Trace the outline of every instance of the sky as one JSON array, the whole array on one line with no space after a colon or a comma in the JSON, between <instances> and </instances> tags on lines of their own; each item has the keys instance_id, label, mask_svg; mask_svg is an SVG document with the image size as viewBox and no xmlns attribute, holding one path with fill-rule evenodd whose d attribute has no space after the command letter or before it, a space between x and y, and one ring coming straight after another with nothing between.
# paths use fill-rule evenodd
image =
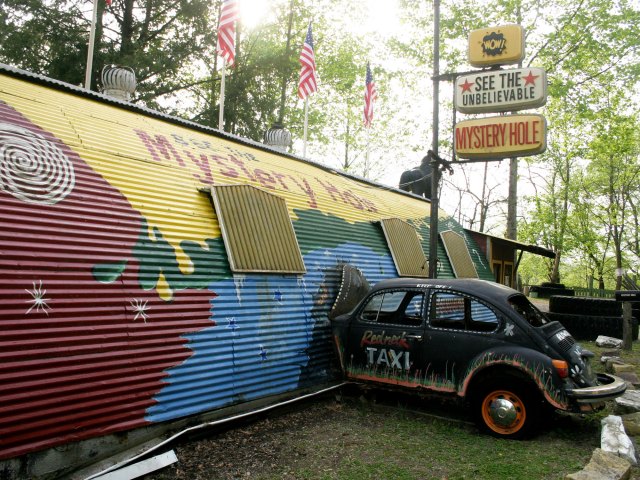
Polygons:
<instances>
[{"instance_id":1,"label":"sky","mask_svg":"<svg viewBox=\"0 0 640 480\"><path fill-rule=\"evenodd\" d=\"M367 15L367 21L360 23L355 22L351 24L354 31L364 33L375 32L377 35L386 36L400 32L402 27L399 20L398 11L398 0L383 0L385 2L375 1L368 2ZM269 15L270 7L272 3L266 0L240 0L239 8L243 24L250 28L254 27L267 19Z\"/></svg>"},{"instance_id":2,"label":"sky","mask_svg":"<svg viewBox=\"0 0 640 480\"><path fill-rule=\"evenodd\" d=\"M398 0L384 0L384 2L376 1L362 2L364 9L358 12L366 16L364 21L352 22L347 22L350 28L357 34L368 35L372 38L382 39L392 36L400 36L403 32L403 27L400 20ZM268 21L272 4L283 0L239 0L240 13L243 24L251 28ZM423 155L421 152L416 154L407 154L405 162L394 161L389 163L374 180L389 186L397 186L401 174L405 169L418 166ZM314 157L318 152L314 151L313 145L307 144L307 151L308 155L312 160L331 164L333 159ZM303 139L294 139L294 153L302 156L303 148ZM374 121L384 107L379 101L375 106ZM427 108L430 112L430 100L426 99L429 105L419 106L419 111L424 112ZM318 63L323 61L322 52L318 52L316 58ZM394 89L392 85L381 86L378 81L378 88ZM339 169L339 163L330 165ZM320 77L320 89L322 80Z\"/></svg>"},{"instance_id":3,"label":"sky","mask_svg":"<svg viewBox=\"0 0 640 480\"><path fill-rule=\"evenodd\" d=\"M418 166L432 143L432 81L425 77L427 93L415 102L411 112L401 112L395 122L401 122L406 118L418 118L422 127L411 132L411 138L396 139L397 146L393 150L393 155L389 157L387 151L380 152L373 144L370 149L370 158L385 157L385 163L373 180L390 187L397 187L402 171ZM400 37L407 34L400 21L399 0L386 0L382 2L373 0L359 4L365 9L359 11L367 16L365 21L346 23L354 32L383 40L392 36ZM465 168L466 172L462 172L457 166L452 177L446 174L445 183L440 199L440 207L452 215L458 209L461 201L458 191L446 182L454 182L458 185L469 184L471 189L480 192L484 173L484 164L476 164ZM287 0L240 0L240 12L243 24L250 28L269 21L270 12L274 3ZM393 84L382 85L378 82L378 90L383 89L387 90L375 106L374 123L375 130L375 117L386 114L392 110L392 105L383 105L384 100L391 103L401 95L406 95L398 81ZM307 146L307 158L339 169L343 153L334 153L331 159L325 156L310 143ZM508 178L508 161L490 162L486 170L490 178ZM450 120L452 113L450 109L443 106L451 95L450 83L443 83L440 88L441 107L440 116ZM494 187L494 196L506 196L507 186L506 182L499 182L498 186ZM294 141L294 153L301 156L303 152L303 140L297 137ZM475 205L465 197L465 211L472 211ZM500 223L501 206L493 209L498 223ZM441 129L439 133L441 140L453 133ZM451 158L451 153L440 150L441 155L446 158ZM408 150L407 145L420 146L418 151ZM321 52L317 52L316 62L322 62ZM497 230L491 233L501 234L501 226L496 226ZM387 143L394 147L394 139L390 138ZM367 152L359 152L362 158ZM430 76L431 68L425 74ZM467 39L460 39L466 44Z\"/></svg>"}]
</instances>

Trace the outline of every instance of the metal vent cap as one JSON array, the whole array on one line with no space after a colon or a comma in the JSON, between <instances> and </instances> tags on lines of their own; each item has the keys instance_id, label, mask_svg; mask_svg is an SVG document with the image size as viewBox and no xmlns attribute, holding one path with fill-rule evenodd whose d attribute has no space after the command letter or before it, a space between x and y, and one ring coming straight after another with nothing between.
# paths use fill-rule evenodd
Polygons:
<instances>
[{"instance_id":1,"label":"metal vent cap","mask_svg":"<svg viewBox=\"0 0 640 480\"><path fill-rule=\"evenodd\" d=\"M264 143L279 151L286 152L291 145L292 141L291 133L280 124L274 123L271 128L265 131L264 136Z\"/></svg>"},{"instance_id":2,"label":"metal vent cap","mask_svg":"<svg viewBox=\"0 0 640 480\"><path fill-rule=\"evenodd\" d=\"M101 74L102 86L102 90L104 94L125 101L130 101L132 96L135 91L137 84L134 71L130 67L114 65L106 65L103 69Z\"/></svg>"}]
</instances>

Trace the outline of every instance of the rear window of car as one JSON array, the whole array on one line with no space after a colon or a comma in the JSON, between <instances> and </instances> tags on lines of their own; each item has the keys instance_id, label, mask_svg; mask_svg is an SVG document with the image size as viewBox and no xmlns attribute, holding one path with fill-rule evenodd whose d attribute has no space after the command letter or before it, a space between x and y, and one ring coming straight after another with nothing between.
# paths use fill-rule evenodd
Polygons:
<instances>
[{"instance_id":1,"label":"rear window of car","mask_svg":"<svg viewBox=\"0 0 640 480\"><path fill-rule=\"evenodd\" d=\"M513 295L508 300L512 308L517 312L530 324L535 327L539 327L549 323L549 321L546 316L523 295Z\"/></svg>"},{"instance_id":2,"label":"rear window of car","mask_svg":"<svg viewBox=\"0 0 640 480\"><path fill-rule=\"evenodd\" d=\"M471 297L448 292L435 292L432 297L430 312L430 323L432 327L479 332L491 332L497 330L499 323L498 318L494 311L486 305L478 300Z\"/></svg>"}]
</instances>

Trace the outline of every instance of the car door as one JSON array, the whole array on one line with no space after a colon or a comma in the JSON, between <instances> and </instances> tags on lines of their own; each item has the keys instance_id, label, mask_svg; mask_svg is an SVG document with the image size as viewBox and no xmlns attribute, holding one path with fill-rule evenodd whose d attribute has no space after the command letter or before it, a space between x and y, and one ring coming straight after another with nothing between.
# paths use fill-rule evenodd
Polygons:
<instances>
[{"instance_id":1,"label":"car door","mask_svg":"<svg viewBox=\"0 0 640 480\"><path fill-rule=\"evenodd\" d=\"M439 391L454 392L460 388L460 384L474 366L473 361L483 352L504 343L503 327L504 320L501 314L487 303L470 294L449 289L432 289L429 293L425 331L422 343L424 364L417 374L426 386Z\"/></svg>"},{"instance_id":2,"label":"car door","mask_svg":"<svg viewBox=\"0 0 640 480\"><path fill-rule=\"evenodd\" d=\"M370 295L351 322L345 359L345 369L349 377L367 381L412 386L412 381L415 371L415 365L421 363L422 350L420 346L424 332L425 302L425 291L418 289L396 289L378 291Z\"/></svg>"}]
</instances>

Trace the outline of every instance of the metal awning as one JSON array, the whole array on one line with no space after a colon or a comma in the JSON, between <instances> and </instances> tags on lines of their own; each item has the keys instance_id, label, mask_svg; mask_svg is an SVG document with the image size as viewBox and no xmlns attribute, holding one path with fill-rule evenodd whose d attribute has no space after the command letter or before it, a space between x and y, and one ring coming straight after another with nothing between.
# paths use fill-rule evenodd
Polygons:
<instances>
[{"instance_id":1,"label":"metal awning","mask_svg":"<svg viewBox=\"0 0 640 480\"><path fill-rule=\"evenodd\" d=\"M554 251L537 245L527 244L518 241L490 235L486 233L474 231L469 229L464 229L472 234L477 235L481 235L496 241L502 242L513 247L514 249L529 252L538 255L554 259L557 255Z\"/></svg>"}]
</instances>

